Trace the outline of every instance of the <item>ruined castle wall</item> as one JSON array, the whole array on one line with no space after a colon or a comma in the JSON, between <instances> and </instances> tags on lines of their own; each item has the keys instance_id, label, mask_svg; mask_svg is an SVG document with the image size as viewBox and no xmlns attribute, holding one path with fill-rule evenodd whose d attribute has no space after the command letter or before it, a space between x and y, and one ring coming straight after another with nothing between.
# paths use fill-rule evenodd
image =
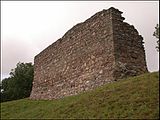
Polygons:
<instances>
[{"instance_id":1,"label":"ruined castle wall","mask_svg":"<svg viewBox=\"0 0 160 120\"><path fill-rule=\"evenodd\" d=\"M75 95L83 91L90 90L97 87L109 82L122 78L129 76L138 75L147 71L145 59L145 54L143 44L143 39L139 34L135 28L127 23L123 22L124 18L121 16L122 12L115 8L111 8L97 13L90 18L84 22L76 25L67 32L64 36L48 47L35 57L34 64L34 78L32 90L30 98L33 99L53 99L62 98L66 96Z\"/></svg>"},{"instance_id":2,"label":"ruined castle wall","mask_svg":"<svg viewBox=\"0 0 160 120\"><path fill-rule=\"evenodd\" d=\"M143 38L134 27L133 25L129 25L128 23L122 21L125 19L119 14L120 15L112 15L113 17L113 21L112 19L113 25L113 33L114 45L116 65L115 72L114 74L115 78L123 78L129 76L133 76L141 74L147 72L147 69L145 59L145 53L143 43Z\"/></svg>"},{"instance_id":3,"label":"ruined castle wall","mask_svg":"<svg viewBox=\"0 0 160 120\"><path fill-rule=\"evenodd\" d=\"M115 63L114 53L113 38L112 24L111 15L109 11L104 10L104 11L97 13L83 23L78 24L71 29L60 39L51 45L35 57L35 64L34 69L35 69L33 86L32 91L30 98L35 99L49 99L60 98L65 96L74 95L78 93L83 91L92 89L103 84L114 80L113 75Z\"/></svg>"}]
</instances>

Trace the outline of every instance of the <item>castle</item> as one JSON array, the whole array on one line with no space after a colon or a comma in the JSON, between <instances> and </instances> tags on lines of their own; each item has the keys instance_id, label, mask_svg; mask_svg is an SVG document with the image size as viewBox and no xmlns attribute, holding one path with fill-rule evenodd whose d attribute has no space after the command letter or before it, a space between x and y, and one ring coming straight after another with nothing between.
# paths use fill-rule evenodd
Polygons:
<instances>
[{"instance_id":1,"label":"castle","mask_svg":"<svg viewBox=\"0 0 160 120\"><path fill-rule=\"evenodd\" d=\"M147 72L145 57L145 53L143 43L143 38L134 27L123 21L124 17L121 16L122 12L112 7L107 10L100 11L82 23L77 24L67 32L65 34L62 38L59 39L37 55L34 60L34 77L32 91L30 97L32 99L57 99L62 98L66 96L75 95L83 91L91 90L97 87L116 80L130 76L135 76Z\"/></svg>"}]
</instances>

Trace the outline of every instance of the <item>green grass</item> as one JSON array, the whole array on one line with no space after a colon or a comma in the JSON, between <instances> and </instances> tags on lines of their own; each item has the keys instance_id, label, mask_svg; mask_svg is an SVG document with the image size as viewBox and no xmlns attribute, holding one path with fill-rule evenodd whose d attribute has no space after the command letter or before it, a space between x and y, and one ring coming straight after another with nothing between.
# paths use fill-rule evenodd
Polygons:
<instances>
[{"instance_id":1,"label":"green grass","mask_svg":"<svg viewBox=\"0 0 160 120\"><path fill-rule=\"evenodd\" d=\"M118 81L113 83L107 84L92 91L87 92L74 96L67 97L63 99L57 100L34 100L24 99L13 101L1 103L1 118L3 119L13 118L17 119L22 118L42 118L40 119L47 118L103 118L125 118L129 119L133 118L138 119L159 119L159 73L148 73L140 76L128 78L127 79Z\"/></svg>"}]
</instances>

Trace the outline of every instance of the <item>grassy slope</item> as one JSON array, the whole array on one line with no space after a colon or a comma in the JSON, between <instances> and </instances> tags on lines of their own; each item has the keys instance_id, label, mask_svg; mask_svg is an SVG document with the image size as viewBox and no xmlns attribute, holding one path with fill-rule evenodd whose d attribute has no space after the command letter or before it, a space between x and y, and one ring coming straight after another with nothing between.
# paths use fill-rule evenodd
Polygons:
<instances>
[{"instance_id":1,"label":"grassy slope","mask_svg":"<svg viewBox=\"0 0 160 120\"><path fill-rule=\"evenodd\" d=\"M1 106L1 118L142 118L159 118L159 77L158 73L150 73L135 77L130 78L113 83L108 84L98 88L95 90L80 94L81 95L67 97L63 99L59 100L51 100L53 101L41 100L37 101L25 99L2 103Z\"/></svg>"}]
</instances>

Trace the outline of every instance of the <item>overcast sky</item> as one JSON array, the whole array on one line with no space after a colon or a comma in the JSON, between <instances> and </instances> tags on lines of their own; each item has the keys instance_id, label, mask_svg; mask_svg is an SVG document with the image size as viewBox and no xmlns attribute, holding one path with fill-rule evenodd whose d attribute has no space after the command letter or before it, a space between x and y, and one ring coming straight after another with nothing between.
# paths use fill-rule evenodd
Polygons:
<instances>
[{"instance_id":1,"label":"overcast sky","mask_svg":"<svg viewBox=\"0 0 160 120\"><path fill-rule=\"evenodd\" d=\"M153 37L154 28L159 20L159 3L155 1L146 2L144 1L141 2L121 1L116 2L98 1L52 1L1 1L1 62L2 66L1 71L2 78L8 77L10 70L16 67L16 65L19 61L22 62L33 62L35 54L36 55L48 46L60 38L71 28L78 23L84 21L93 15L97 12L112 7L118 8L119 10L123 12L122 16L126 18L125 21L135 26L135 27L144 38L145 46L146 57L148 70L152 72L153 71L159 71L159 57L158 53L155 48L156 44L156 38Z\"/></svg>"}]
</instances>

